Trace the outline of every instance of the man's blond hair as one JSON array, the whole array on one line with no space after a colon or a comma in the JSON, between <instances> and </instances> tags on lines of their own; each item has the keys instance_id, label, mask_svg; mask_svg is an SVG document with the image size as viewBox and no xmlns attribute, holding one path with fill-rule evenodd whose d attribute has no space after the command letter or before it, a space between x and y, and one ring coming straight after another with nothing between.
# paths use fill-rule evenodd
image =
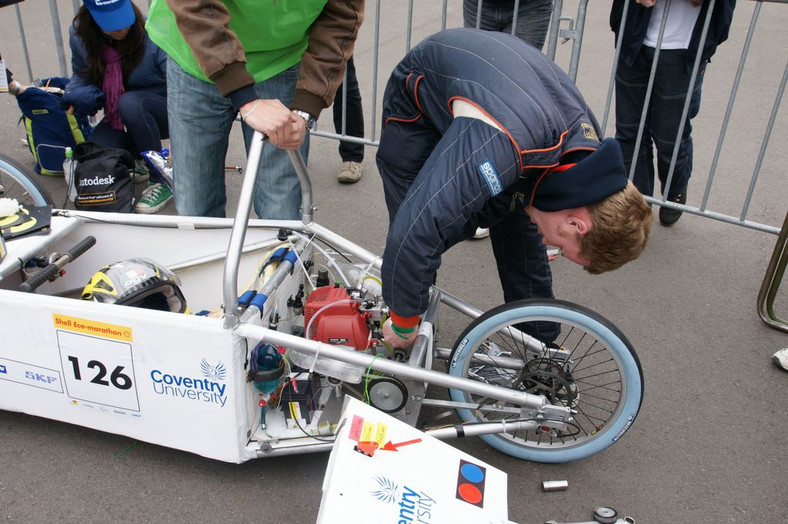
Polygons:
<instances>
[{"instance_id":1,"label":"man's blond hair","mask_svg":"<svg viewBox=\"0 0 788 524\"><path fill-rule=\"evenodd\" d=\"M591 229L581 237L581 253L592 263L584 269L593 274L599 274L616 269L637 258L645 248L652 225L652 210L639 191L630 181L625 188L601 201L587 206L593 222Z\"/></svg>"}]
</instances>

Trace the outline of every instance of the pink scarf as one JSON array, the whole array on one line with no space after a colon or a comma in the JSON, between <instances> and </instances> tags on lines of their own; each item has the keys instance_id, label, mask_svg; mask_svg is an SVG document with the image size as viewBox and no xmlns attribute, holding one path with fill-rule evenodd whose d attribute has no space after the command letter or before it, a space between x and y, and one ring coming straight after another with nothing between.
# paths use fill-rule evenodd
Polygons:
<instances>
[{"instance_id":1,"label":"pink scarf","mask_svg":"<svg viewBox=\"0 0 788 524\"><path fill-rule=\"evenodd\" d=\"M106 66L102 89L105 95L106 99L104 110L104 120L113 128L119 130L124 130L124 125L118 111L118 101L121 95L125 92L123 82L120 53L110 45L103 44L103 56Z\"/></svg>"}]
</instances>

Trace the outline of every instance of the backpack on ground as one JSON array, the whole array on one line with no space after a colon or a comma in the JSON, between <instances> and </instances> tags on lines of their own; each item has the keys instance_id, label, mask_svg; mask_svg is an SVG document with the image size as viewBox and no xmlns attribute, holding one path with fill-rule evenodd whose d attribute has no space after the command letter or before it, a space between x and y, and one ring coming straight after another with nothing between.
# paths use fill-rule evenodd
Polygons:
<instances>
[{"instance_id":1,"label":"backpack on ground","mask_svg":"<svg viewBox=\"0 0 788 524\"><path fill-rule=\"evenodd\" d=\"M72 182L76 185L76 197L73 203L77 209L88 211L127 212L132 212L134 201L133 186L130 176L130 171L135 165L134 158L127 150L119 148L106 148L88 140L77 145L74 149L73 155L76 165Z\"/></svg>"},{"instance_id":2,"label":"backpack on ground","mask_svg":"<svg viewBox=\"0 0 788 524\"><path fill-rule=\"evenodd\" d=\"M68 82L68 78L54 77L40 81L40 87L29 87L16 97L18 105L23 114L22 118L26 131L28 146L35 159L35 173L58 176L63 174L63 163L67 146L75 149L76 145L85 141L91 129L86 116L69 115L60 105L61 95L56 91L62 92Z\"/></svg>"}]
</instances>

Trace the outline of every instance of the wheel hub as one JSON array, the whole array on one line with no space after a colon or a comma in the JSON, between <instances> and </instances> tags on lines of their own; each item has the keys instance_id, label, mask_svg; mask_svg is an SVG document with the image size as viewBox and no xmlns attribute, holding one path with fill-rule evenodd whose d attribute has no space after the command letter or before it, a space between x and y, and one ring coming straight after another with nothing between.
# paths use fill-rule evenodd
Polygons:
<instances>
[{"instance_id":1,"label":"wheel hub","mask_svg":"<svg viewBox=\"0 0 788 524\"><path fill-rule=\"evenodd\" d=\"M577 403L579 395L576 383L560 364L552 360L544 358L536 358L525 365L518 380L520 388L526 392L547 397L554 404L561 404L573 408Z\"/></svg>"}]
</instances>

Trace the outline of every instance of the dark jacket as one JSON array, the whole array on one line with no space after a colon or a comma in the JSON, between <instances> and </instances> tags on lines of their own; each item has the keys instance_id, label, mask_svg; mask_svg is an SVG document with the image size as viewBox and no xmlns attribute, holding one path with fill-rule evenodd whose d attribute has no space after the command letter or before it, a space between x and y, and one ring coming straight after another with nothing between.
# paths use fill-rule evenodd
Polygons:
<instances>
[{"instance_id":1,"label":"dark jacket","mask_svg":"<svg viewBox=\"0 0 788 524\"><path fill-rule=\"evenodd\" d=\"M629 0L629 5L620 55L620 59L629 67L633 65L643 43L653 9L636 3L635 0ZM711 18L706 39L702 48L701 63L708 62L715 52L717 47L727 39L733 16L736 0L717 0ZM703 4L693 31L688 50L687 65L687 73L691 72L699 47L700 39L711 0L706 0ZM624 5L627 0L613 0L610 16L610 26L614 33L617 41L622 19Z\"/></svg>"},{"instance_id":2,"label":"dark jacket","mask_svg":"<svg viewBox=\"0 0 788 524\"><path fill-rule=\"evenodd\" d=\"M69 42L71 53L72 76L60 103L65 107L73 106L78 114L93 115L104 106L105 97L100 85L92 83L80 73L88 68L84 44L72 25L69 30L70 35ZM167 55L146 36L145 45L145 52L139 64L128 76L124 77L124 85L125 91L149 90L158 94L166 95L166 67Z\"/></svg>"},{"instance_id":3,"label":"dark jacket","mask_svg":"<svg viewBox=\"0 0 788 524\"><path fill-rule=\"evenodd\" d=\"M600 145L598 123L572 80L540 51L511 34L470 29L450 29L434 35L414 47L394 69L383 99L384 130L377 158L409 173L436 147L427 137L445 135L452 125L466 126L452 115L452 103L459 98L481 110L503 130L495 135L496 147L486 166L454 159L429 172L429 183L441 188L440 196L417 202L409 195L398 209L390 227L382 267L384 300L399 317L411 317L425 311L427 290L433 282L442 253L452 245L467 238L471 222L489 226L502 220L511 211L514 197L521 192L529 202L532 196L539 200L541 187L549 188L552 177L564 180L556 191L555 184L544 198L551 210L579 207L602 199L626 186L626 174L617 144L607 143L617 156L614 169L601 173L573 168L553 175L551 170L572 156L592 158ZM452 156L466 154L450 148ZM406 124L393 126L395 120Z\"/></svg>"}]
</instances>

